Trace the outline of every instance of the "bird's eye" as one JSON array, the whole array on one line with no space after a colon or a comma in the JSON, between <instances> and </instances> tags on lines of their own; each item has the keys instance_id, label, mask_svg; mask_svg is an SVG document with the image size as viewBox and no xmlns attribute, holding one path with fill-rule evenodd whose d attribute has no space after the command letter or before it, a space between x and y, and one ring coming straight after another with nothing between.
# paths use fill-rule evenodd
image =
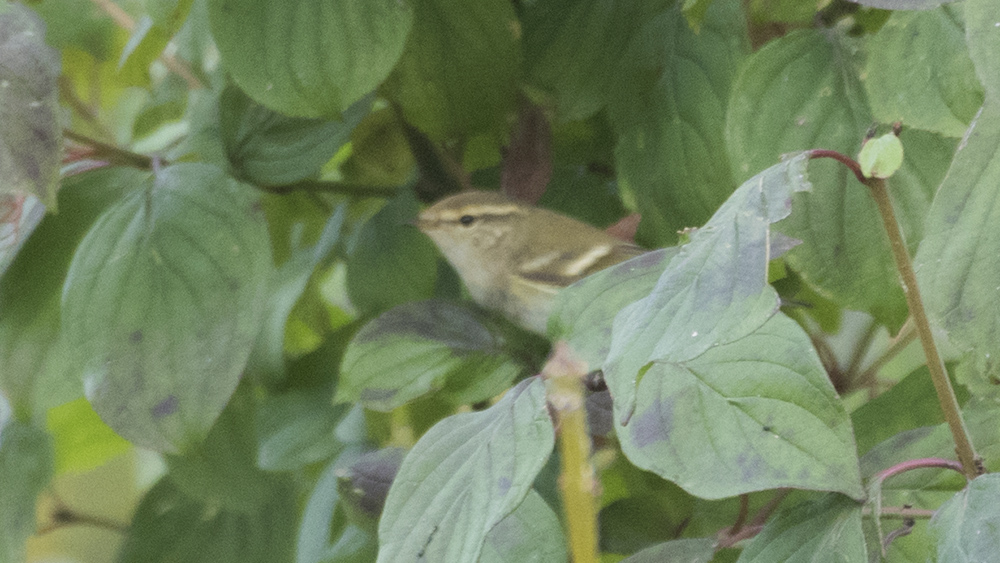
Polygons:
<instances>
[{"instance_id":1,"label":"bird's eye","mask_svg":"<svg viewBox=\"0 0 1000 563\"><path fill-rule=\"evenodd\" d=\"M471 225L475 220L475 217L471 215L464 215L460 217L459 221L462 225L467 226Z\"/></svg>"}]
</instances>

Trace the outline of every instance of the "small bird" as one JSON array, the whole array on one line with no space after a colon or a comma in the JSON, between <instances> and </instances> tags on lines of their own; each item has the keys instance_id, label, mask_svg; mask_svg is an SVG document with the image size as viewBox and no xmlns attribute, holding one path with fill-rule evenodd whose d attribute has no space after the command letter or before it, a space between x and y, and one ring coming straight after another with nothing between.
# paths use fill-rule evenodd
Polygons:
<instances>
[{"instance_id":1,"label":"small bird","mask_svg":"<svg viewBox=\"0 0 1000 563\"><path fill-rule=\"evenodd\" d=\"M415 225L431 238L462 279L472 298L480 305L500 312L518 325L544 335L556 293L561 289L595 272L644 253L644 249L616 238L590 225L555 212L518 202L498 192L471 190L445 198L420 213Z\"/></svg>"}]
</instances>

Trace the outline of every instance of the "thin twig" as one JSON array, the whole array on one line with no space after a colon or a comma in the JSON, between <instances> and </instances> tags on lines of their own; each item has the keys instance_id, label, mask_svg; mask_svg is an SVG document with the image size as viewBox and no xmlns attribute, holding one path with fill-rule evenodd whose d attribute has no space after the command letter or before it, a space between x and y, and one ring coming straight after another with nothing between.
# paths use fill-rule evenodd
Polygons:
<instances>
[{"instance_id":1,"label":"thin twig","mask_svg":"<svg viewBox=\"0 0 1000 563\"><path fill-rule=\"evenodd\" d=\"M67 138L73 141L91 148L93 151L89 157L99 160L103 160L113 164L131 166L143 169L152 169L153 161L151 157L132 152L97 140L70 130L64 130L63 135Z\"/></svg>"},{"instance_id":2,"label":"thin twig","mask_svg":"<svg viewBox=\"0 0 1000 563\"><path fill-rule=\"evenodd\" d=\"M877 393L877 374L886 364L894 358L907 347L918 337L913 322L912 317L909 317L896 336L892 338L887 349L866 368L858 378L869 390L869 398L873 398Z\"/></svg>"}]
</instances>

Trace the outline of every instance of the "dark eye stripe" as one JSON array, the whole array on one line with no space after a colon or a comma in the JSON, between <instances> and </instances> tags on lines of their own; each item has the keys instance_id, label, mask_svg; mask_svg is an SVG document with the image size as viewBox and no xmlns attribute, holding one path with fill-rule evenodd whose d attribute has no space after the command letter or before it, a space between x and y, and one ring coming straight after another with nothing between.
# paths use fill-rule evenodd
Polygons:
<instances>
[{"instance_id":1,"label":"dark eye stripe","mask_svg":"<svg viewBox=\"0 0 1000 563\"><path fill-rule=\"evenodd\" d=\"M466 225L466 226L470 225L475 221L475 217L471 215L464 215L460 217L459 221L462 225Z\"/></svg>"}]
</instances>

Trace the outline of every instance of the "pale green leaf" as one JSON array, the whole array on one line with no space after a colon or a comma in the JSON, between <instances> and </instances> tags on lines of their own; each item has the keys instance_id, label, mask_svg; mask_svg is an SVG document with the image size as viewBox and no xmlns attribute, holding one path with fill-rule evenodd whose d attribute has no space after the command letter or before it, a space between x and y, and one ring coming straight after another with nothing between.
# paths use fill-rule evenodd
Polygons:
<instances>
[{"instance_id":1,"label":"pale green leaf","mask_svg":"<svg viewBox=\"0 0 1000 563\"><path fill-rule=\"evenodd\" d=\"M522 382L507 393L501 401L484 411L454 415L443 420L424 434L405 459L390 490L379 526L379 562L411 561L423 557L430 561L477 561L490 531L522 503L554 446L554 430L548 413L543 382L536 377Z\"/></svg>"},{"instance_id":2,"label":"pale green leaf","mask_svg":"<svg viewBox=\"0 0 1000 563\"><path fill-rule=\"evenodd\" d=\"M716 540L709 538L691 538L670 541L647 548L625 559L621 563L658 563L668 561L678 563L709 563L714 557Z\"/></svg>"},{"instance_id":3,"label":"pale green leaf","mask_svg":"<svg viewBox=\"0 0 1000 563\"><path fill-rule=\"evenodd\" d=\"M213 167L200 164L179 164L161 170L140 189L110 208L91 229L78 248L66 278L62 302L62 328L84 382L88 397L105 422L135 444L163 451L180 451L203 438L237 386L259 328L272 269L267 231L254 194Z\"/></svg>"},{"instance_id":4,"label":"pale green leaf","mask_svg":"<svg viewBox=\"0 0 1000 563\"><path fill-rule=\"evenodd\" d=\"M566 546L563 537L563 529L556 514L533 488L518 507L494 526L487 536L478 563L506 563L547 562L560 563L567 560Z\"/></svg>"},{"instance_id":5,"label":"pale green leaf","mask_svg":"<svg viewBox=\"0 0 1000 563\"><path fill-rule=\"evenodd\" d=\"M958 563L983 563L994 560L1000 551L1000 504L996 501L1000 493L1000 475L994 473L980 476L973 480L968 486L939 508L931 522L932 527L938 536L937 556L939 562Z\"/></svg>"},{"instance_id":6,"label":"pale green leaf","mask_svg":"<svg viewBox=\"0 0 1000 563\"><path fill-rule=\"evenodd\" d=\"M375 536L346 521L339 504L340 496L338 485L338 475L358 459L360 452L350 449L329 464L323 471L309 495L298 529L295 563L369 563L376 558L377 546Z\"/></svg>"},{"instance_id":7,"label":"pale green leaf","mask_svg":"<svg viewBox=\"0 0 1000 563\"><path fill-rule=\"evenodd\" d=\"M638 467L651 471L701 498L718 499L755 491L785 487L842 492L855 498L864 497L850 421L806 335L795 322L778 313L754 333L735 341L720 344L687 361L653 361L638 384L636 408L626 426L620 423L629 413L615 401L615 426L624 454Z\"/></svg>"},{"instance_id":8,"label":"pale green leaf","mask_svg":"<svg viewBox=\"0 0 1000 563\"><path fill-rule=\"evenodd\" d=\"M806 502L783 511L770 521L761 532L740 555L737 563L769 563L779 561L785 563L868 563L868 555L862 530L861 505L839 495L832 494L815 501Z\"/></svg>"},{"instance_id":9,"label":"pale green leaf","mask_svg":"<svg viewBox=\"0 0 1000 563\"><path fill-rule=\"evenodd\" d=\"M988 99L956 154L950 170L935 198L927 218L924 237L914 262L922 295L932 321L947 331L949 340L967 354L959 377L977 393L994 393L993 382L1000 377L1000 301L997 297L1000 277L1000 232L995 227L1000 219L999 193L995 187L1000 183L1000 100Z\"/></svg>"},{"instance_id":10,"label":"pale green leaf","mask_svg":"<svg viewBox=\"0 0 1000 563\"><path fill-rule=\"evenodd\" d=\"M650 294L622 310L615 318L610 351L603 368L618 411L627 413L634 403L637 380L650 362L686 362L714 347L743 338L761 326L778 311L777 293L767 284L771 224L789 215L791 194L811 188L806 176L807 154L799 154L758 174L738 189L704 226L691 234L690 239L670 261Z\"/></svg>"}]
</instances>

